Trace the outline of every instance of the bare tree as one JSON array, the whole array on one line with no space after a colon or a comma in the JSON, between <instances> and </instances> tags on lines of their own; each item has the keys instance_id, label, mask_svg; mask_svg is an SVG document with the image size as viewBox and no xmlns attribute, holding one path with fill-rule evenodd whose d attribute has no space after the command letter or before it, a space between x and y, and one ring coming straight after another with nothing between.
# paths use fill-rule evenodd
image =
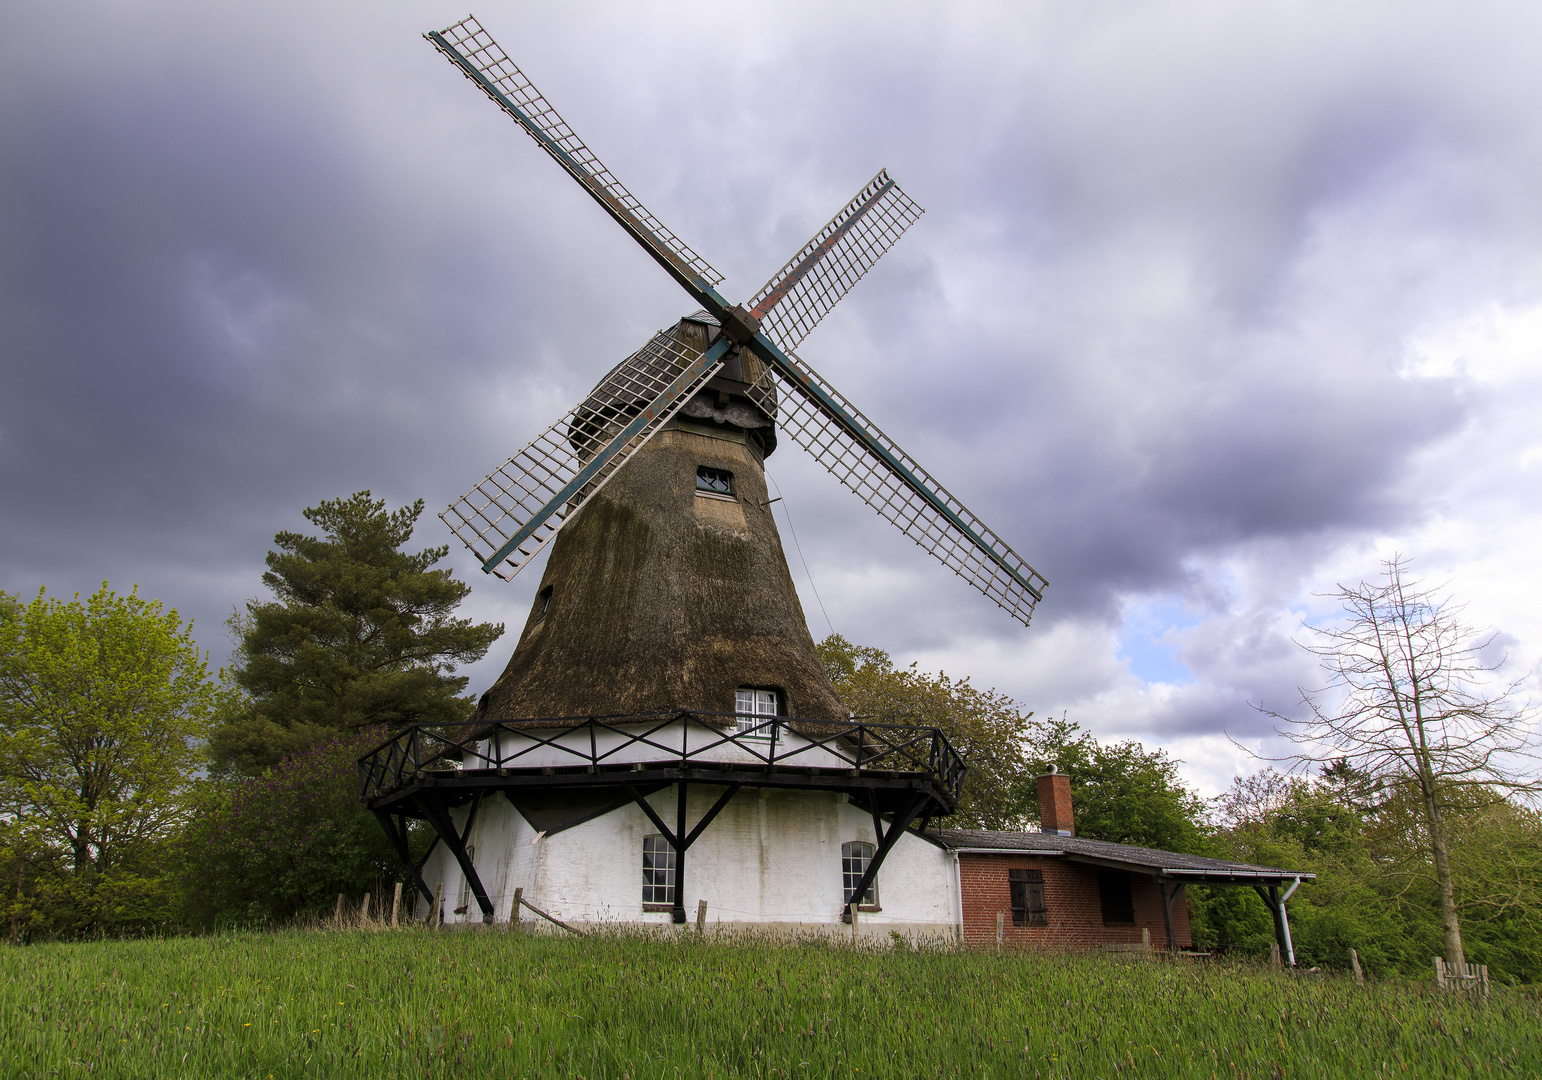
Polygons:
<instances>
[{"instance_id":1,"label":"bare tree","mask_svg":"<svg viewBox=\"0 0 1542 1080\"><path fill-rule=\"evenodd\" d=\"M1300 764L1342 762L1369 780L1417 792L1425 841L1436 879L1447 963L1465 963L1450 854L1449 818L1459 810L1495 800L1496 792L1535 793L1538 783L1524 771L1536 758L1535 711L1522 696L1522 679L1507 682L1494 678L1504 659L1492 663L1483 656L1496 635L1481 633L1462 620L1462 606L1407 575L1408 559L1396 555L1385 562L1382 580L1336 590L1349 619L1337 625L1308 627L1313 639L1302 644L1319 659L1329 679L1323 688L1300 691L1309 714L1297 718L1263 710L1285 724L1279 733L1304 749L1292 758Z\"/></svg>"}]
</instances>

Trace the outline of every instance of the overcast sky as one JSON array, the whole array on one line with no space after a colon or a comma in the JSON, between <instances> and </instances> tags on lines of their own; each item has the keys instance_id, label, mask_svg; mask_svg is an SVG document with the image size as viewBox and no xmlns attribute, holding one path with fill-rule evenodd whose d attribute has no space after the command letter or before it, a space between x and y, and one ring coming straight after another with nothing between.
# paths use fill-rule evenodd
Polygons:
<instances>
[{"instance_id":1,"label":"overcast sky","mask_svg":"<svg viewBox=\"0 0 1542 1080\"><path fill-rule=\"evenodd\" d=\"M882 165L928 212L799 351L1051 581L1031 628L1021 627L902 537L786 441L767 466L783 497L778 520L811 625L1007 692L1042 715L1066 713L1096 734L1167 747L1206 793L1259 766L1222 734L1268 753L1271 731L1249 703L1287 710L1316 675L1293 640L1303 620L1332 615L1322 591L1371 576L1394 550L1470 603L1469 618L1499 632L1518 674L1542 662L1537 538L1542 528L1542 69L1542 6L1503 2L1241 3L521 3L481 0L475 13L602 159L659 218L727 275L724 295L744 299ZM580 398L605 370L692 306L664 272L420 36L466 14L439 2L10 2L0 8L0 588L24 594L138 586L190 616L217 663L230 651L220 622L259 586L273 532L303 526L301 508L366 487L395 505L423 497L422 544L452 542L435 514ZM450 561L474 588L469 613L521 625L540 569L500 583L456 545ZM506 663L513 632L469 673L478 694Z\"/></svg>"}]
</instances>

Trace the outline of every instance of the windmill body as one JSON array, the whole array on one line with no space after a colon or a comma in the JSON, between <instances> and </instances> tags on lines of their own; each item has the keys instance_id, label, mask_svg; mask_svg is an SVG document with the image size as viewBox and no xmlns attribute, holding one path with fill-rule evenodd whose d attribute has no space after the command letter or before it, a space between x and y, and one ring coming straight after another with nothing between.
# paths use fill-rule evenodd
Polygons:
<instances>
[{"instance_id":1,"label":"windmill body","mask_svg":"<svg viewBox=\"0 0 1542 1080\"><path fill-rule=\"evenodd\" d=\"M562 921L684 921L699 899L713 922L836 926L864 908L874 926L921 936L953 933L961 918L955 861L921 831L955 806L965 766L940 730L864 723L848 716L816 655L771 513L763 462L790 439L923 548L1026 624L1045 580L792 351L922 211L881 171L745 305L730 305L714 288L721 278L621 186L474 19L426 36L575 179L704 309L659 333L600 380L588 396L440 516L494 575L510 578L551 545L537 597L506 669L460 729L408 727L361 761L361 793L405 859L431 918L508 919L516 892ZM428 822L437 838L424 863L410 861L408 821Z\"/></svg>"},{"instance_id":2,"label":"windmill body","mask_svg":"<svg viewBox=\"0 0 1542 1080\"><path fill-rule=\"evenodd\" d=\"M774 693L779 714L826 720L846 717L818 658L788 570L766 489L763 459L775 446L774 417L744 396L749 386L734 371L714 378L592 498L570 517L553 542L534 604L507 669L482 700L477 718L515 723L541 718L662 712L678 708L731 714L742 688ZM671 332L705 349L720 328L707 315L683 319Z\"/></svg>"}]
</instances>

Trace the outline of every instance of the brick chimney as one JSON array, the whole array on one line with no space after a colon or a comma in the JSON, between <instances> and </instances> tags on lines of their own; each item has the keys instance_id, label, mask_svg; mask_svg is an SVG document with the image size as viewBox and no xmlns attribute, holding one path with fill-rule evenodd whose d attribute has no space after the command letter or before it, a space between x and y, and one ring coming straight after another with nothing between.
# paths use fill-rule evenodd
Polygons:
<instances>
[{"instance_id":1,"label":"brick chimney","mask_svg":"<svg viewBox=\"0 0 1542 1080\"><path fill-rule=\"evenodd\" d=\"M1056 766L1051 764L1047 773L1037 778L1041 833L1065 836L1074 836L1074 826L1072 800L1068 775L1059 773Z\"/></svg>"}]
</instances>

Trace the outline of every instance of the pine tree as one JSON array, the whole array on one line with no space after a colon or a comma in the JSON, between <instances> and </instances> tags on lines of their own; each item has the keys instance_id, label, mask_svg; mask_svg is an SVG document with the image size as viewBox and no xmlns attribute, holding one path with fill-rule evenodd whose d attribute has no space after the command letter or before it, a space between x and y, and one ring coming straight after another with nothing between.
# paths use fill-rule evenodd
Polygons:
<instances>
[{"instance_id":1,"label":"pine tree","mask_svg":"<svg viewBox=\"0 0 1542 1080\"><path fill-rule=\"evenodd\" d=\"M254 775L330 736L372 725L395 727L409 723L452 723L466 719L474 703L462 695L468 678L454 675L456 666L478 661L505 629L500 625L453 618L454 610L471 589L446 569L431 569L448 551L447 546L410 553L402 551L424 506L422 500L391 512L367 490L305 510L303 515L324 533L319 537L288 531L277 533L262 581L275 597L270 602L251 601L230 620L239 637L233 677L249 698L222 721L209 746L217 768Z\"/></svg>"}]
</instances>

